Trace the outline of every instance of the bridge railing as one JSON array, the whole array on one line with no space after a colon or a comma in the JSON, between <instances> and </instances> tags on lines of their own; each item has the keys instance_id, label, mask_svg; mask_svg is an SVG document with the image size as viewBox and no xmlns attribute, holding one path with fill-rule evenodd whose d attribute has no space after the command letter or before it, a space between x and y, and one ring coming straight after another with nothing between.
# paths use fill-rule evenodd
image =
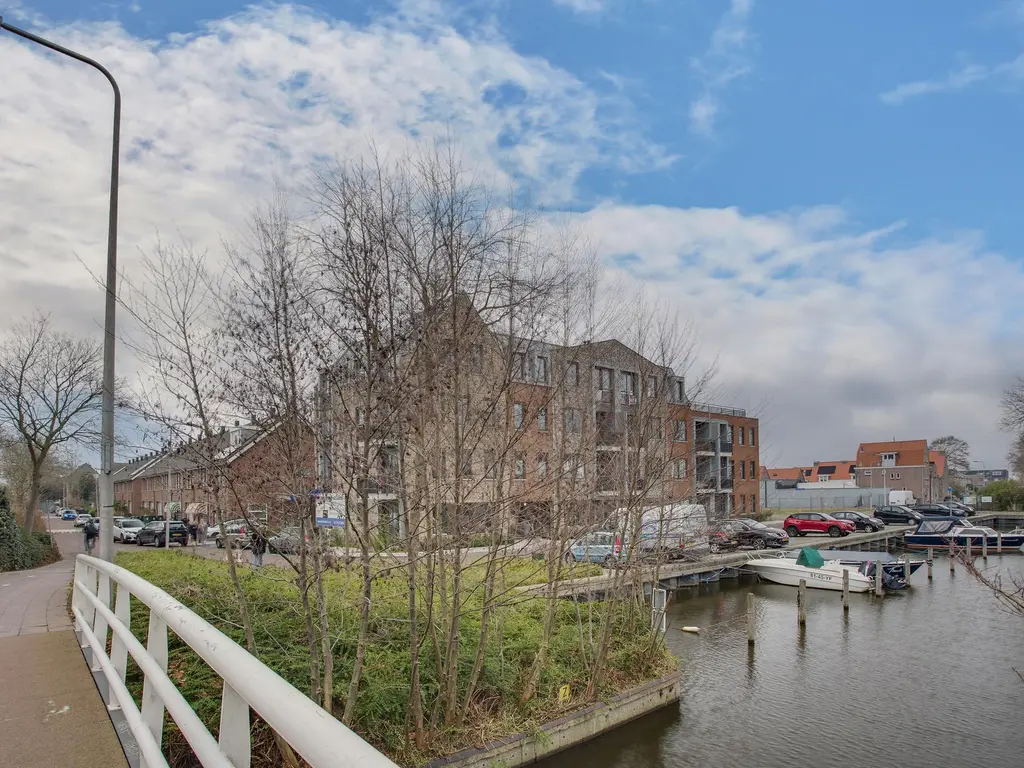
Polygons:
<instances>
[{"instance_id":1,"label":"bridge railing","mask_svg":"<svg viewBox=\"0 0 1024 768\"><path fill-rule=\"evenodd\" d=\"M139 747L144 768L167 767L161 749L165 711L172 717L201 765L223 768L249 768L251 761L251 729L249 713L250 707L313 768L396 768L393 762L208 622L162 590L125 569L94 557L76 556L72 609L83 646L91 649L93 672L102 674L107 681L107 708L120 709ZM174 632L223 679L218 737L214 738L167 674L169 630ZM132 596L149 611L148 634L145 646L130 631ZM144 675L140 710L124 683L129 655Z\"/></svg>"}]
</instances>

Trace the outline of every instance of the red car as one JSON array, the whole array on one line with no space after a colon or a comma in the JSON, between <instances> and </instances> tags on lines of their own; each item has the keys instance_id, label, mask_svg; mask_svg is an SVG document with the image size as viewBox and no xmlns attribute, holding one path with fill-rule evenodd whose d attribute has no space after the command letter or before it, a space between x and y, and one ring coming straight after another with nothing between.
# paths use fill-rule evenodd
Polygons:
<instances>
[{"instance_id":1,"label":"red car","mask_svg":"<svg viewBox=\"0 0 1024 768\"><path fill-rule=\"evenodd\" d=\"M825 533L832 537L844 536L855 531L857 526L852 522L838 519L826 513L811 512L791 514L784 522L784 528L790 537L803 536L810 532L819 533Z\"/></svg>"}]
</instances>

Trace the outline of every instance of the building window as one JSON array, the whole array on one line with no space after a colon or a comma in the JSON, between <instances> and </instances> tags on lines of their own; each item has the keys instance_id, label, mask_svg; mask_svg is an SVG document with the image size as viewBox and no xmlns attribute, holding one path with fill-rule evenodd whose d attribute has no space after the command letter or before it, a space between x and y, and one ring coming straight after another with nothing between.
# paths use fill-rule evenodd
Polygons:
<instances>
[{"instance_id":1,"label":"building window","mask_svg":"<svg viewBox=\"0 0 1024 768\"><path fill-rule=\"evenodd\" d=\"M882 467L892 467L896 466L896 458L897 454L894 452L887 453L881 453L881 463Z\"/></svg>"},{"instance_id":2,"label":"building window","mask_svg":"<svg viewBox=\"0 0 1024 768\"><path fill-rule=\"evenodd\" d=\"M751 460L749 463L749 477L751 480L756 479L757 466L755 460Z\"/></svg>"},{"instance_id":3,"label":"building window","mask_svg":"<svg viewBox=\"0 0 1024 768\"><path fill-rule=\"evenodd\" d=\"M548 428L547 415L547 407L540 407L538 411L537 419L538 423L538 429L543 432L546 432Z\"/></svg>"},{"instance_id":4,"label":"building window","mask_svg":"<svg viewBox=\"0 0 1024 768\"><path fill-rule=\"evenodd\" d=\"M756 443L756 435L754 426L749 428L750 440L750 445L755 447Z\"/></svg>"},{"instance_id":5,"label":"building window","mask_svg":"<svg viewBox=\"0 0 1024 768\"><path fill-rule=\"evenodd\" d=\"M620 391L624 393L636 395L636 374L628 371L620 371Z\"/></svg>"},{"instance_id":6,"label":"building window","mask_svg":"<svg viewBox=\"0 0 1024 768\"><path fill-rule=\"evenodd\" d=\"M684 402L684 383L681 379L674 382L674 387L675 401L679 403Z\"/></svg>"},{"instance_id":7,"label":"building window","mask_svg":"<svg viewBox=\"0 0 1024 768\"><path fill-rule=\"evenodd\" d=\"M613 373L611 369L600 367L595 367L597 382L597 389L601 391L611 391L613 387L612 381Z\"/></svg>"},{"instance_id":8,"label":"building window","mask_svg":"<svg viewBox=\"0 0 1024 768\"><path fill-rule=\"evenodd\" d=\"M515 353L513 357L512 371L511 371L513 379L522 380L526 378L525 361L525 355L522 353Z\"/></svg>"},{"instance_id":9,"label":"building window","mask_svg":"<svg viewBox=\"0 0 1024 768\"><path fill-rule=\"evenodd\" d=\"M747 497L743 495L740 496L741 508L741 514L746 514L747 508Z\"/></svg>"},{"instance_id":10,"label":"building window","mask_svg":"<svg viewBox=\"0 0 1024 768\"><path fill-rule=\"evenodd\" d=\"M525 479L526 473L525 457L519 453L514 460L514 479Z\"/></svg>"},{"instance_id":11,"label":"building window","mask_svg":"<svg viewBox=\"0 0 1024 768\"><path fill-rule=\"evenodd\" d=\"M564 428L566 433L580 433L582 428L581 410L573 408L567 408L564 412Z\"/></svg>"},{"instance_id":12,"label":"building window","mask_svg":"<svg viewBox=\"0 0 1024 768\"><path fill-rule=\"evenodd\" d=\"M364 426L366 422L366 413L365 409L361 407L357 407L355 410L355 418L357 426Z\"/></svg>"},{"instance_id":13,"label":"building window","mask_svg":"<svg viewBox=\"0 0 1024 768\"><path fill-rule=\"evenodd\" d=\"M652 397L656 395L658 382L657 377L653 375L647 377L646 384L645 396Z\"/></svg>"},{"instance_id":14,"label":"building window","mask_svg":"<svg viewBox=\"0 0 1024 768\"><path fill-rule=\"evenodd\" d=\"M742 427L738 427L738 445L745 445L745 428L741 426Z\"/></svg>"},{"instance_id":15,"label":"building window","mask_svg":"<svg viewBox=\"0 0 1024 768\"><path fill-rule=\"evenodd\" d=\"M513 424L515 429L522 429L525 419L525 406L520 403L513 403Z\"/></svg>"},{"instance_id":16,"label":"building window","mask_svg":"<svg viewBox=\"0 0 1024 768\"><path fill-rule=\"evenodd\" d=\"M567 385L574 387L579 385L579 364L575 362L568 363L566 374Z\"/></svg>"},{"instance_id":17,"label":"building window","mask_svg":"<svg viewBox=\"0 0 1024 768\"><path fill-rule=\"evenodd\" d=\"M897 472L892 472L894 473L890 473L890 479L896 480L901 478L901 473Z\"/></svg>"},{"instance_id":18,"label":"building window","mask_svg":"<svg viewBox=\"0 0 1024 768\"><path fill-rule=\"evenodd\" d=\"M739 480L745 480L746 478L745 472L746 466L741 460L739 463Z\"/></svg>"},{"instance_id":19,"label":"building window","mask_svg":"<svg viewBox=\"0 0 1024 768\"><path fill-rule=\"evenodd\" d=\"M495 479L497 475L496 458L495 450L487 450L484 452L485 472L485 478L491 479Z\"/></svg>"},{"instance_id":20,"label":"building window","mask_svg":"<svg viewBox=\"0 0 1024 768\"><path fill-rule=\"evenodd\" d=\"M685 420L673 420L673 442L687 442L687 425Z\"/></svg>"},{"instance_id":21,"label":"building window","mask_svg":"<svg viewBox=\"0 0 1024 768\"><path fill-rule=\"evenodd\" d=\"M563 473L566 477L580 480L584 479L585 475L584 466L578 455L571 454L566 456L563 462Z\"/></svg>"},{"instance_id":22,"label":"building window","mask_svg":"<svg viewBox=\"0 0 1024 768\"><path fill-rule=\"evenodd\" d=\"M831 479L829 475L819 475L818 477L818 481L821 482L826 482Z\"/></svg>"},{"instance_id":23,"label":"building window","mask_svg":"<svg viewBox=\"0 0 1024 768\"><path fill-rule=\"evenodd\" d=\"M548 474L548 458L547 454L540 454L537 459L537 473L540 478L546 478Z\"/></svg>"},{"instance_id":24,"label":"building window","mask_svg":"<svg viewBox=\"0 0 1024 768\"><path fill-rule=\"evenodd\" d=\"M750 506L751 514L756 515L757 513L757 498L755 495L751 495L750 500Z\"/></svg>"},{"instance_id":25,"label":"building window","mask_svg":"<svg viewBox=\"0 0 1024 768\"><path fill-rule=\"evenodd\" d=\"M547 384L549 380L549 362L547 357L539 356L535 359L535 372L536 380L541 383Z\"/></svg>"},{"instance_id":26,"label":"building window","mask_svg":"<svg viewBox=\"0 0 1024 768\"><path fill-rule=\"evenodd\" d=\"M483 366L483 346L480 344L473 344L471 348L471 371L478 373L482 372Z\"/></svg>"},{"instance_id":27,"label":"building window","mask_svg":"<svg viewBox=\"0 0 1024 768\"><path fill-rule=\"evenodd\" d=\"M687 475L687 463L686 459L679 459L673 462L673 477L676 479L685 479Z\"/></svg>"}]
</instances>

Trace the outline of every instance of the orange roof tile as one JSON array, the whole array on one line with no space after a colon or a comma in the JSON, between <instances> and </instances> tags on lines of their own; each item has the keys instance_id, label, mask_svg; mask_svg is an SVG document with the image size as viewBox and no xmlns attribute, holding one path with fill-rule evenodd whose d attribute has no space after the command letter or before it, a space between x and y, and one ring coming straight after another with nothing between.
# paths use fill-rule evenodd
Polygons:
<instances>
[{"instance_id":1,"label":"orange roof tile","mask_svg":"<svg viewBox=\"0 0 1024 768\"><path fill-rule=\"evenodd\" d=\"M945 475L946 471L946 456L944 452L933 450L929 450L929 461L935 464L936 474L941 477Z\"/></svg>"}]
</instances>

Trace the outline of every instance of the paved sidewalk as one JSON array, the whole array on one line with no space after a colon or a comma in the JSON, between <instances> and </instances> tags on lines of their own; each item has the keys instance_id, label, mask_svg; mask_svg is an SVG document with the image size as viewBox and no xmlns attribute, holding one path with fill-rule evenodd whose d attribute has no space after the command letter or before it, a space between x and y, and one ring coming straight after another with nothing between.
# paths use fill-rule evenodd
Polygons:
<instances>
[{"instance_id":1,"label":"paved sidewalk","mask_svg":"<svg viewBox=\"0 0 1024 768\"><path fill-rule=\"evenodd\" d=\"M115 768L128 765L102 698L80 650L67 610L67 594L74 566L74 555L82 550L81 535L58 537L57 542L66 559L38 569L0 573L0 768Z\"/></svg>"}]
</instances>

